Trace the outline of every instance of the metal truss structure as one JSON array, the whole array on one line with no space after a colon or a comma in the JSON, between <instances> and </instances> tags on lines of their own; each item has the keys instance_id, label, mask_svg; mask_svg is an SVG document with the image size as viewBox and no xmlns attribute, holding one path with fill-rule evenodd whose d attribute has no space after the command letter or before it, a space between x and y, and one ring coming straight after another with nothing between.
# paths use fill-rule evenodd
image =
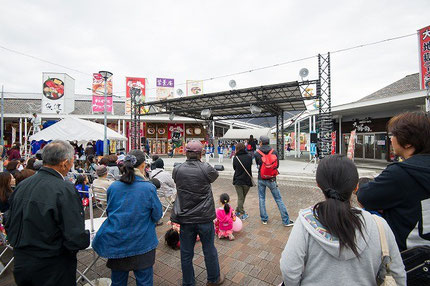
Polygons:
<instances>
[{"instance_id":1,"label":"metal truss structure","mask_svg":"<svg viewBox=\"0 0 430 286\"><path fill-rule=\"evenodd\" d=\"M331 150L332 142L331 134L333 130L333 123L331 105L331 86L330 63L330 52L325 56L318 54L318 67L319 81L317 84L317 96L319 100L319 113L318 117L319 137L319 143L320 153L321 157L327 156L331 154Z\"/></svg>"},{"instance_id":2,"label":"metal truss structure","mask_svg":"<svg viewBox=\"0 0 430 286\"><path fill-rule=\"evenodd\" d=\"M270 85L221 92L150 102L140 104L132 102L132 137L139 138L140 117L145 115L164 114L169 114L173 116L180 116L204 120L210 126L210 122L232 119L240 119L270 117L276 117L276 135L278 152L284 159L284 112L299 111L306 110L305 100L319 100L319 118L320 148L326 156L331 150L331 136L325 137L331 134L332 123L331 110L330 69L330 54L326 57L319 55L318 62L319 80L296 81ZM202 110L210 110L210 118L202 116ZM311 87L316 87L316 96L308 92ZM139 148L139 142L132 141L132 148ZM252 111L252 107L257 107L258 112ZM141 112L144 108L150 112Z\"/></svg>"}]
</instances>

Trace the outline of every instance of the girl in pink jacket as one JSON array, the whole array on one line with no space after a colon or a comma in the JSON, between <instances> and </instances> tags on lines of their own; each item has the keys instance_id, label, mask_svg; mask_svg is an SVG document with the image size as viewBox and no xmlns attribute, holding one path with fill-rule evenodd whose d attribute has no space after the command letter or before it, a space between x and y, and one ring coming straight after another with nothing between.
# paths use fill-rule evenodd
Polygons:
<instances>
[{"instance_id":1,"label":"girl in pink jacket","mask_svg":"<svg viewBox=\"0 0 430 286\"><path fill-rule=\"evenodd\" d=\"M228 237L230 240L234 240L233 231L233 223L236 219L234 209L230 207L229 203L230 199L228 194L224 193L220 197L220 202L222 205L222 207L216 209L216 214L215 227L218 238Z\"/></svg>"}]
</instances>

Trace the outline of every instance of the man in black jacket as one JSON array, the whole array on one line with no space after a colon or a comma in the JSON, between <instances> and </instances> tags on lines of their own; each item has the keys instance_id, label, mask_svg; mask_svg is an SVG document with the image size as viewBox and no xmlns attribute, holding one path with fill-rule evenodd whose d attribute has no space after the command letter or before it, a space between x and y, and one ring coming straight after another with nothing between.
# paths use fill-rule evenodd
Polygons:
<instances>
[{"instance_id":1,"label":"man in black jacket","mask_svg":"<svg viewBox=\"0 0 430 286\"><path fill-rule=\"evenodd\" d=\"M181 224L180 239L181 263L183 279L182 285L195 285L195 278L193 264L194 248L196 240L198 234L203 247L203 250L207 272L208 285L218 285L222 284L224 280L224 276L220 271L217 251L214 245L214 229L213 220L216 218L215 207L211 185L218 177L218 173L210 164L200 161L203 148L202 144L198 141L192 140L186 146L187 161L182 164L174 168L172 176L176 184L177 192L177 196L171 217L171 221Z\"/></svg>"},{"instance_id":2,"label":"man in black jacket","mask_svg":"<svg viewBox=\"0 0 430 286\"><path fill-rule=\"evenodd\" d=\"M263 224L267 224L269 218L267 213L265 204L266 192L266 188L269 188L275 201L276 202L281 215L283 225L287 227L291 226L295 223L289 217L286 207L282 199L279 188L276 181L276 177L266 179L261 177L261 170L263 162L263 156L259 153L261 152L266 155L272 151L272 155L276 155L277 161L277 167L279 167L279 157L277 151L273 150L272 149L269 144L271 140L266 136L260 136L260 146L259 150L255 154L255 158L257 166L259 171L258 176L258 184L259 202L260 216Z\"/></svg>"},{"instance_id":3,"label":"man in black jacket","mask_svg":"<svg viewBox=\"0 0 430 286\"><path fill-rule=\"evenodd\" d=\"M245 145L241 142L236 145L236 154L233 160L233 170L234 168L233 184L237 193L238 197L238 204L236 210L236 215L239 216L243 220L248 218L248 214L244 211L244 204L247 194L249 190L252 186L252 169L251 171L252 163L252 157L245 149Z\"/></svg>"},{"instance_id":4,"label":"man in black jacket","mask_svg":"<svg viewBox=\"0 0 430 286\"><path fill-rule=\"evenodd\" d=\"M386 220L394 234L400 251L416 246L426 245L430 246L430 122L428 117L422 113L405 113L392 118L388 125L389 132L393 134L391 140L395 154L406 159L402 162L390 164L374 181L360 187L357 193L358 200L367 210L382 211L382 215Z\"/></svg>"},{"instance_id":5,"label":"man in black jacket","mask_svg":"<svg viewBox=\"0 0 430 286\"><path fill-rule=\"evenodd\" d=\"M90 241L89 232L85 230L84 213L79 196L71 183L64 180L74 161L74 149L67 141L55 140L46 146L43 151L43 160L44 166L34 175L20 183L11 197L10 202L11 206L6 225L9 241L14 248L14 274L16 285L76 285L77 251L89 246Z\"/></svg>"}]
</instances>

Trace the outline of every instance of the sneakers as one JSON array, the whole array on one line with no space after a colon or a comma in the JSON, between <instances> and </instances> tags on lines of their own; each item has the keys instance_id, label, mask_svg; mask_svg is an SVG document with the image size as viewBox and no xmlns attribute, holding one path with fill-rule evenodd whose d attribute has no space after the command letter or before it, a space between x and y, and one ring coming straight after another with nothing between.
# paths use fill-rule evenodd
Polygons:
<instances>
[{"instance_id":1,"label":"sneakers","mask_svg":"<svg viewBox=\"0 0 430 286\"><path fill-rule=\"evenodd\" d=\"M245 213L245 215L244 213L241 217L240 215L241 220L246 220L249 216L249 215Z\"/></svg>"},{"instance_id":2,"label":"sneakers","mask_svg":"<svg viewBox=\"0 0 430 286\"><path fill-rule=\"evenodd\" d=\"M268 222L266 221L262 221L263 226L264 225L267 225Z\"/></svg>"},{"instance_id":3,"label":"sneakers","mask_svg":"<svg viewBox=\"0 0 430 286\"><path fill-rule=\"evenodd\" d=\"M290 223L284 224L283 223L284 227L289 227L294 225L294 221L290 219L289 222Z\"/></svg>"},{"instance_id":4,"label":"sneakers","mask_svg":"<svg viewBox=\"0 0 430 286\"><path fill-rule=\"evenodd\" d=\"M239 216L240 218L241 214L240 212L236 212L235 214L238 218Z\"/></svg>"},{"instance_id":5,"label":"sneakers","mask_svg":"<svg viewBox=\"0 0 430 286\"><path fill-rule=\"evenodd\" d=\"M224 273L220 272L219 278L218 278L217 282L213 283L215 282L207 282L207 284L205 284L209 286L216 285L221 285L224 281L225 277Z\"/></svg>"}]
</instances>

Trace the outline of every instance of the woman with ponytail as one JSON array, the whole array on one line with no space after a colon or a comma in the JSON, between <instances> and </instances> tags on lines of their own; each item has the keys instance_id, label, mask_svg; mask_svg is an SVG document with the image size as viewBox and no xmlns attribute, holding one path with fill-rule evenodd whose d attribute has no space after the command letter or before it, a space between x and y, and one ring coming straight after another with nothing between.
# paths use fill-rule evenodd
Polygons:
<instances>
[{"instance_id":1,"label":"woman with ponytail","mask_svg":"<svg viewBox=\"0 0 430 286\"><path fill-rule=\"evenodd\" d=\"M300 211L298 218L293 228L281 257L280 264L284 285L377 285L376 279L381 263L382 252L378 229L375 221L371 214L363 210L351 206L351 196L358 186L358 174L357 169L352 161L341 155L334 155L324 158L319 164L316 175L316 182L324 195L325 199L314 206ZM383 221L386 236L391 259L390 270L398 285L406 285L406 275L402 261L394 236L387 223Z\"/></svg>"},{"instance_id":2,"label":"woman with ponytail","mask_svg":"<svg viewBox=\"0 0 430 286\"><path fill-rule=\"evenodd\" d=\"M236 218L234 211L229 204L230 200L229 195L223 192L220 197L220 202L222 206L216 209L216 216L215 223L216 233L219 238L229 238L229 240L234 240L233 231L233 222Z\"/></svg>"},{"instance_id":3,"label":"woman with ponytail","mask_svg":"<svg viewBox=\"0 0 430 286\"><path fill-rule=\"evenodd\" d=\"M157 195L156 188L145 176L145 154L139 150L132 150L124 159L121 179L111 184L107 191L107 218L97 232L92 245L94 250L102 257L108 258L107 267L111 269L112 285L127 285L129 271L134 271L137 285L153 285L153 265L155 261L155 253L158 242L155 230L155 225L162 215L162 206Z\"/></svg>"}]
</instances>

